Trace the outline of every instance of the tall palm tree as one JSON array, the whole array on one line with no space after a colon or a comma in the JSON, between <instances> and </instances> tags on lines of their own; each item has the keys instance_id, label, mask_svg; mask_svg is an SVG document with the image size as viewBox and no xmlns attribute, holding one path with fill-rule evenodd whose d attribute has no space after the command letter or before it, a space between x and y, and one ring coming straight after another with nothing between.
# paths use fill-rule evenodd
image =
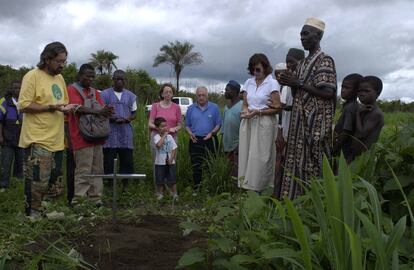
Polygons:
<instances>
[{"instance_id":1,"label":"tall palm tree","mask_svg":"<svg viewBox=\"0 0 414 270\"><path fill-rule=\"evenodd\" d=\"M117 69L117 67L114 61L119 58L118 56L113 53L109 51L107 51L106 53L105 51L106 65L106 69L108 72L108 74L111 74L112 72L112 67L116 69Z\"/></svg>"},{"instance_id":2,"label":"tall palm tree","mask_svg":"<svg viewBox=\"0 0 414 270\"><path fill-rule=\"evenodd\" d=\"M179 89L179 81L180 75L186 65L192 65L204 63L203 62L201 53L197 52L192 52L194 45L188 42L183 43L176 40L177 41L172 42L168 42L168 44L164 45L160 48L160 53L155 57L153 67L156 67L161 64L165 63L171 65L174 69L176 77L177 92Z\"/></svg>"},{"instance_id":3,"label":"tall palm tree","mask_svg":"<svg viewBox=\"0 0 414 270\"><path fill-rule=\"evenodd\" d=\"M99 50L95 53L91 53L91 57L90 59L91 63L97 70L100 74L104 74L104 70L106 70L109 75L112 73L112 69L114 66L115 70L117 67L114 61L119 58L118 56L113 53L109 51L101 50Z\"/></svg>"}]
</instances>

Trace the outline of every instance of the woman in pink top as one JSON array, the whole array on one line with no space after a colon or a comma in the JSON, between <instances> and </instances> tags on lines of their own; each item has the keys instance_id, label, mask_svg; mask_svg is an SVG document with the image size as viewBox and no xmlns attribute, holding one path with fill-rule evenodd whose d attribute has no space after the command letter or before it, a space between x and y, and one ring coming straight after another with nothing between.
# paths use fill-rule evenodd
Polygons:
<instances>
[{"instance_id":1,"label":"woman in pink top","mask_svg":"<svg viewBox=\"0 0 414 270\"><path fill-rule=\"evenodd\" d=\"M148 125L151 131L151 139L156 133L156 128L154 124L154 119L158 117L163 117L167 122L167 126L169 130L169 134L173 136L174 139L177 143L177 133L181 126L181 109L176 103L172 102L172 98L174 93L174 88L171 83L166 83L162 85L159 92L161 100L160 102L154 103L152 105L149 118L149 123Z\"/></svg>"},{"instance_id":2,"label":"woman in pink top","mask_svg":"<svg viewBox=\"0 0 414 270\"><path fill-rule=\"evenodd\" d=\"M154 144L154 137L157 133L156 127L153 121L158 117L163 117L166 121L167 126L169 133L174 139L177 144L177 133L181 126L181 110L179 106L171 101L174 93L174 88L171 83L166 83L161 85L159 94L162 101L155 103L153 103L151 108L148 125L151 132L150 141L154 166L154 178L155 176L155 159L156 147ZM155 177L154 180L155 183Z\"/></svg>"}]
</instances>

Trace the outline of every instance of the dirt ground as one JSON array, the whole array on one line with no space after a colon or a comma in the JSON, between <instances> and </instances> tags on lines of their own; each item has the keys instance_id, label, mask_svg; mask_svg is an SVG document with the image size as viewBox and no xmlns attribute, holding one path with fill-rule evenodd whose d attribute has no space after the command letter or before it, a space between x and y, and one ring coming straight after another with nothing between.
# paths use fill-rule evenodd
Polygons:
<instances>
[{"instance_id":1,"label":"dirt ground","mask_svg":"<svg viewBox=\"0 0 414 270\"><path fill-rule=\"evenodd\" d=\"M173 217L153 216L142 216L140 221L136 223L127 223L119 222L118 230L114 230L112 224L106 224L98 225L83 237L76 239L76 243L78 250L82 255L86 261L94 265L99 269L104 270L130 270L134 269L145 270L153 270L174 269L181 255L194 244L198 245L203 242L202 238L198 235L191 234L188 236L184 237L181 230L178 225L179 221Z\"/></svg>"}]
</instances>

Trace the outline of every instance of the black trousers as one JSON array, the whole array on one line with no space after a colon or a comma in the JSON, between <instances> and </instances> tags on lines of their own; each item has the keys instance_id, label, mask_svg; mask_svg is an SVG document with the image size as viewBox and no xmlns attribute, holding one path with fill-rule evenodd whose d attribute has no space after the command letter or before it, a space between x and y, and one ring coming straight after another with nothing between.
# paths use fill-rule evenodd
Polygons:
<instances>
[{"instance_id":1,"label":"black trousers","mask_svg":"<svg viewBox=\"0 0 414 270\"><path fill-rule=\"evenodd\" d=\"M193 172L193 177L194 185L195 189L198 188L202 180L202 167L205 161L208 157L208 152L215 154L217 150L218 144L218 139L215 135L207 141L203 140L204 137L200 136L196 136L198 141L195 143L190 140L189 145L189 150L191 161Z\"/></svg>"},{"instance_id":2,"label":"black trousers","mask_svg":"<svg viewBox=\"0 0 414 270\"><path fill-rule=\"evenodd\" d=\"M70 205L74 196L74 178L75 164L73 150L69 149L66 149L66 174L67 194L67 199Z\"/></svg>"},{"instance_id":3,"label":"black trousers","mask_svg":"<svg viewBox=\"0 0 414 270\"><path fill-rule=\"evenodd\" d=\"M104 160L104 173L107 174L112 174L114 171L113 160L118 157L119 159L119 173L132 174L134 170L133 151L133 149L125 148L103 148ZM123 179L124 188L128 185L128 179Z\"/></svg>"},{"instance_id":4,"label":"black trousers","mask_svg":"<svg viewBox=\"0 0 414 270\"><path fill-rule=\"evenodd\" d=\"M8 188L10 181L10 177L12 170L12 164L13 166L13 176L19 178L23 178L23 165L24 151L22 148L15 146L9 146L5 145L2 146L1 159L1 181L0 186L3 188Z\"/></svg>"}]
</instances>

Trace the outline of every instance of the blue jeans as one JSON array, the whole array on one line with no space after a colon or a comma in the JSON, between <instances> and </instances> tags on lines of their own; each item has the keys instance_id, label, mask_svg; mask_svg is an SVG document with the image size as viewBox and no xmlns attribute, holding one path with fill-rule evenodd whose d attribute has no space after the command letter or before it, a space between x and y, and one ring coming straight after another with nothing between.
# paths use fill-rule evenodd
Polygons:
<instances>
[{"instance_id":1,"label":"blue jeans","mask_svg":"<svg viewBox=\"0 0 414 270\"><path fill-rule=\"evenodd\" d=\"M23 178L23 160L24 152L22 148L18 147L4 145L2 146L1 159L1 181L0 185L2 188L6 188L9 186L12 167L13 164L13 176L19 178Z\"/></svg>"}]
</instances>

